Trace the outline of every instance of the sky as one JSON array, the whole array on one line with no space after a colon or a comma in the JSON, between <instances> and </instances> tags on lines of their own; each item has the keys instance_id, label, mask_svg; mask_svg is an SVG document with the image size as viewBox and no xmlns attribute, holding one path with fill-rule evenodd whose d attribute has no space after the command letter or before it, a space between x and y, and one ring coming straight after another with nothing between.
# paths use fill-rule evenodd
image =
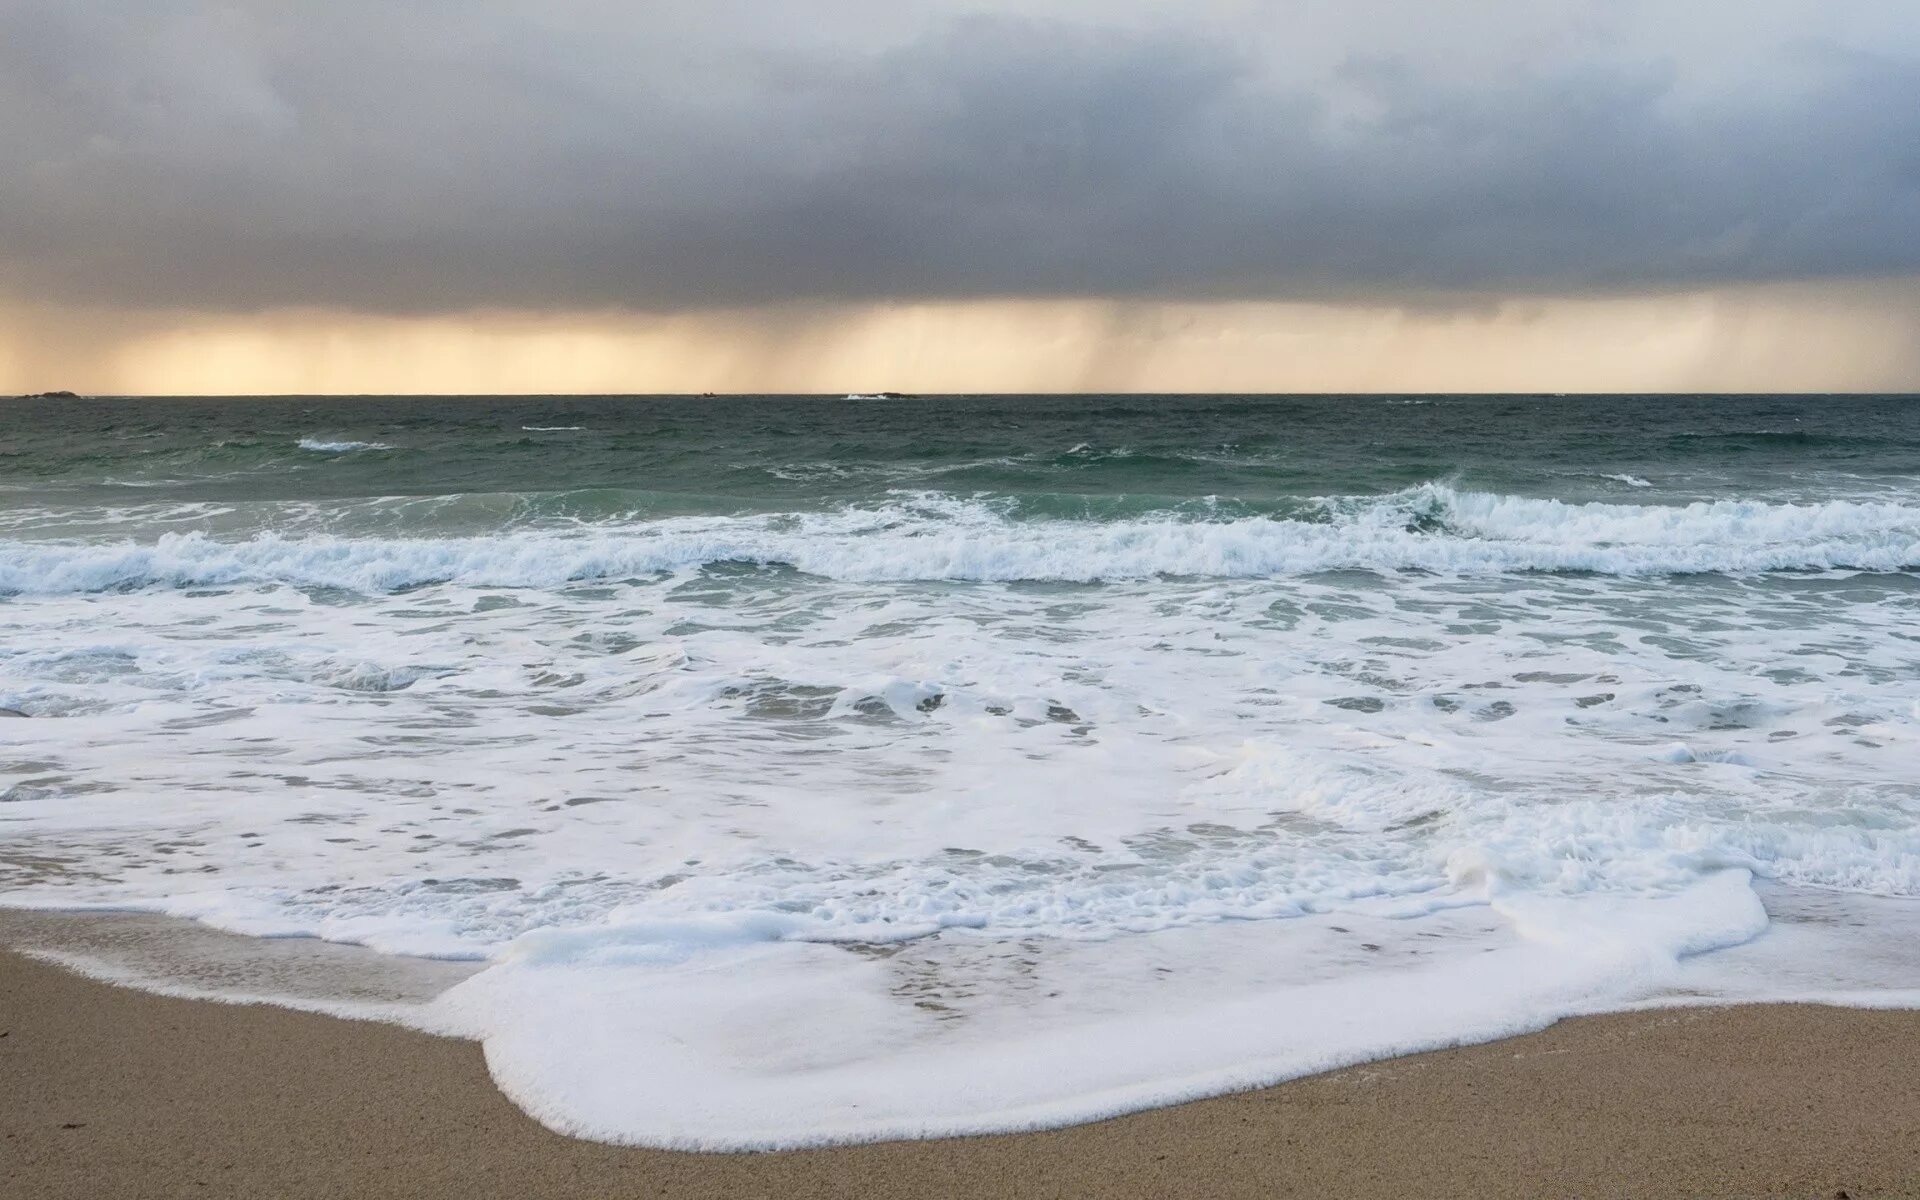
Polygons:
<instances>
[{"instance_id":1,"label":"sky","mask_svg":"<svg viewBox=\"0 0 1920 1200\"><path fill-rule=\"evenodd\" d=\"M365 0L0 0L0 345L0 391L283 392L1026 390L1920 390L1920 20L1909 0L1636 0L1015 2Z\"/></svg>"}]
</instances>

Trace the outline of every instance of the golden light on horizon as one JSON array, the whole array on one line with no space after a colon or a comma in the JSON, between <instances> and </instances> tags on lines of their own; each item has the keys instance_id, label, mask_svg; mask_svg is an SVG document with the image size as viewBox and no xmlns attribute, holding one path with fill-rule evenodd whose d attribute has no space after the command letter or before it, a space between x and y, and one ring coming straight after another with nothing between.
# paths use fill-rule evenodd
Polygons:
<instances>
[{"instance_id":1,"label":"golden light on horizon","mask_svg":"<svg viewBox=\"0 0 1920 1200\"><path fill-rule=\"evenodd\" d=\"M828 393L885 389L920 392L1876 391L1920 388L1920 282L1897 280L1853 284L1783 285L1657 295L1499 299L1424 305L1076 300L1024 300L785 306L675 314L490 312L414 318L301 308L248 315L11 309L0 339L0 393L60 389L103 394L444 394L738 392Z\"/></svg>"}]
</instances>

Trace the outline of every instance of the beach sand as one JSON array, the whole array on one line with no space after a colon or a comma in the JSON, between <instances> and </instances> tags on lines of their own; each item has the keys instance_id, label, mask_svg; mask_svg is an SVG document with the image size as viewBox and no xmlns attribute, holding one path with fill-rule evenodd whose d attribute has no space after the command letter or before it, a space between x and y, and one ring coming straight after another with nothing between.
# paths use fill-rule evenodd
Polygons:
<instances>
[{"instance_id":1,"label":"beach sand","mask_svg":"<svg viewBox=\"0 0 1920 1200\"><path fill-rule=\"evenodd\" d=\"M1054 1132L724 1157L626 1149L562 1138L523 1115L490 1084L479 1046L393 1027L267 1007L175 999L93 981L16 953L0 951L0 1194L10 1198L215 1197L454 1197L1377 1196L1920 1196L1920 1013L1784 1005L1642 1012L1567 1021L1536 1035L1382 1062L1246 1093Z\"/></svg>"}]
</instances>

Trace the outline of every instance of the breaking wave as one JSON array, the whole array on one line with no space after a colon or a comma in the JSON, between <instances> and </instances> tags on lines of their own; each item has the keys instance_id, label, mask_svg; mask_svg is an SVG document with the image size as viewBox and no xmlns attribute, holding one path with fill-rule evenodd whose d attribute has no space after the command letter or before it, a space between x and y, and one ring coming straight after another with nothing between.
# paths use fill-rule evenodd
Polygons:
<instances>
[{"instance_id":1,"label":"breaking wave","mask_svg":"<svg viewBox=\"0 0 1920 1200\"><path fill-rule=\"evenodd\" d=\"M297 444L301 450L320 453L348 453L358 451L393 449L385 443L354 441L348 440L334 441L311 438L300 438Z\"/></svg>"},{"instance_id":2,"label":"breaking wave","mask_svg":"<svg viewBox=\"0 0 1920 1200\"><path fill-rule=\"evenodd\" d=\"M1094 581L1162 577L1264 577L1346 570L1409 571L1465 575L1542 572L1642 575L1842 570L1888 572L1920 569L1920 506L1840 501L1810 504L1727 501L1676 506L1581 503L1471 492L1431 483L1388 496L1324 498L1291 517L1253 516L1211 521L1165 514L1110 521L1025 519L983 502L931 497L823 513L674 518L516 531L483 537L369 537L264 535L226 542L195 533L165 535L153 542L0 541L0 593L80 592L143 587L281 583L383 592L431 583L535 587L672 572L727 562L787 567L818 576L855 581Z\"/></svg>"}]
</instances>

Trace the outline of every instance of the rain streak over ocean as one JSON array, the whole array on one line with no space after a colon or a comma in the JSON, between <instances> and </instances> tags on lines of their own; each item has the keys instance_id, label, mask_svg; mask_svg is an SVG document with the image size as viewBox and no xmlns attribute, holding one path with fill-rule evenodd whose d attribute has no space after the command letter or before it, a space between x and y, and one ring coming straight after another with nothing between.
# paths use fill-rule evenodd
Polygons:
<instances>
[{"instance_id":1,"label":"rain streak over ocean","mask_svg":"<svg viewBox=\"0 0 1920 1200\"><path fill-rule=\"evenodd\" d=\"M130 908L270 938L300 935L473 965L446 993L378 1015L482 1040L501 1088L555 1128L637 1144L745 1148L1056 1125L1632 1005L1801 997L1865 1004L1920 1004L1920 399L1893 397L1093 397L121 400L8 402L0 414L0 904Z\"/></svg>"}]
</instances>

